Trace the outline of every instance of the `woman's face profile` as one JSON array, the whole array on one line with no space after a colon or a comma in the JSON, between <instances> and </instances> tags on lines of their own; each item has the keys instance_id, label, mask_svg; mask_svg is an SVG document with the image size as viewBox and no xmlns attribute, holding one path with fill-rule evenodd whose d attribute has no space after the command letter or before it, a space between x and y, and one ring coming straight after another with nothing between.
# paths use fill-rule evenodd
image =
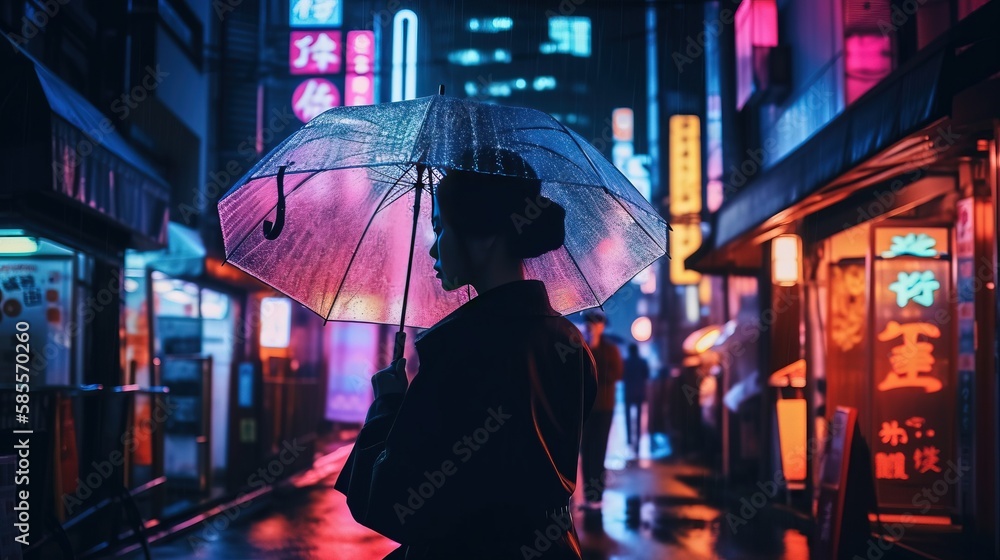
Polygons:
<instances>
[{"instance_id":1,"label":"woman's face profile","mask_svg":"<svg viewBox=\"0 0 1000 560\"><path fill-rule=\"evenodd\" d=\"M437 277L441 279L443 290L448 291L453 291L469 283L468 280L461 280L465 275L465 264L461 257L462 253L459 247L460 241L454 231L440 215L440 204L434 203L432 217L432 224L435 235L435 240L430 249L430 256L435 258L434 269L438 272Z\"/></svg>"}]
</instances>

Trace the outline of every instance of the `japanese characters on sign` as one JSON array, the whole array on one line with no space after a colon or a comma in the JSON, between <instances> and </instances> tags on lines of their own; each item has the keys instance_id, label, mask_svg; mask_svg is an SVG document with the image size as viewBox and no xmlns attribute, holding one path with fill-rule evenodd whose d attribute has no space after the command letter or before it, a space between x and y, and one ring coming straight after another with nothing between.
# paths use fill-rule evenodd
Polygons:
<instances>
[{"instance_id":1,"label":"japanese characters on sign","mask_svg":"<svg viewBox=\"0 0 1000 560\"><path fill-rule=\"evenodd\" d=\"M290 27L338 27L342 24L343 8L341 0L289 0L289 21Z\"/></svg>"},{"instance_id":2,"label":"japanese characters on sign","mask_svg":"<svg viewBox=\"0 0 1000 560\"><path fill-rule=\"evenodd\" d=\"M880 503L887 506L912 507L913 493L934 483L956 458L954 449L953 364L952 352L951 273L948 228L888 227L875 229L874 271L873 412L873 448L875 475ZM934 506L947 508L954 505L956 492L952 489Z\"/></svg>"},{"instance_id":3,"label":"japanese characters on sign","mask_svg":"<svg viewBox=\"0 0 1000 560\"><path fill-rule=\"evenodd\" d=\"M328 80L320 78L310 78L301 83L293 93L292 104L294 113L301 121L306 122L328 109L340 105L340 92L333 83Z\"/></svg>"},{"instance_id":4,"label":"japanese characters on sign","mask_svg":"<svg viewBox=\"0 0 1000 560\"><path fill-rule=\"evenodd\" d=\"M341 72L341 31L329 30L320 31L294 31L290 32L289 55L289 73L294 74L335 74Z\"/></svg>"},{"instance_id":5,"label":"japanese characters on sign","mask_svg":"<svg viewBox=\"0 0 1000 560\"><path fill-rule=\"evenodd\" d=\"M338 84L320 76L339 74L342 70L343 57L340 27L343 21L343 8L341 0L289 0L289 28L288 73L292 75L309 76L298 84L292 96L293 111L301 121L306 122L326 110L341 104L341 94Z\"/></svg>"},{"instance_id":6,"label":"japanese characters on sign","mask_svg":"<svg viewBox=\"0 0 1000 560\"><path fill-rule=\"evenodd\" d=\"M71 259L51 258L47 259L7 257L0 259L0 356L13 356L15 352L15 326L19 321L30 323L33 360L30 365L31 382L40 385L46 384L65 385L71 383L70 361L74 326L70 318L72 295L73 268Z\"/></svg>"},{"instance_id":7,"label":"japanese characters on sign","mask_svg":"<svg viewBox=\"0 0 1000 560\"><path fill-rule=\"evenodd\" d=\"M700 214L702 206L701 183L700 122L698 115L672 115L669 122L670 204L673 231L670 237L671 260L670 271L671 282L677 285L698 284L701 278L700 273L685 268L684 261L701 245L702 237L700 223Z\"/></svg>"}]
</instances>

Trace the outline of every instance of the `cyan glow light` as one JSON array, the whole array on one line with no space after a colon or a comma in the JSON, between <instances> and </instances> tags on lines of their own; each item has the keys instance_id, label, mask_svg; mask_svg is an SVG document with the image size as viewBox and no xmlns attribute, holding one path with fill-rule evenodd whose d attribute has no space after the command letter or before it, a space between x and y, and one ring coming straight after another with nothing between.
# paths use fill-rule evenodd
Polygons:
<instances>
[{"instance_id":1,"label":"cyan glow light","mask_svg":"<svg viewBox=\"0 0 1000 560\"><path fill-rule=\"evenodd\" d=\"M935 247L937 240L925 233L909 233L904 236L892 236L892 247L880 255L884 258L892 258L903 255L910 255L920 257L934 257L939 254Z\"/></svg>"},{"instance_id":2,"label":"cyan glow light","mask_svg":"<svg viewBox=\"0 0 1000 560\"><path fill-rule=\"evenodd\" d=\"M513 20L508 17L496 17L492 18L478 18L470 19L468 23L468 29L473 32L484 33L496 33L512 29L513 25Z\"/></svg>"},{"instance_id":3,"label":"cyan glow light","mask_svg":"<svg viewBox=\"0 0 1000 560\"><path fill-rule=\"evenodd\" d=\"M509 85L505 83L495 83L489 85L487 89L488 94L495 97L509 97L512 91Z\"/></svg>"},{"instance_id":4,"label":"cyan glow light","mask_svg":"<svg viewBox=\"0 0 1000 560\"><path fill-rule=\"evenodd\" d=\"M447 59L452 63L463 66L471 66L494 63L510 63L512 59L510 51L505 49L496 49L492 52L473 49L462 49L450 52Z\"/></svg>"},{"instance_id":5,"label":"cyan glow light","mask_svg":"<svg viewBox=\"0 0 1000 560\"><path fill-rule=\"evenodd\" d=\"M567 17L560 16L549 18L549 38L551 42L541 44L540 49L543 54L562 53L567 53L574 56L587 57L591 56L591 23L589 17Z\"/></svg>"},{"instance_id":6,"label":"cyan glow light","mask_svg":"<svg viewBox=\"0 0 1000 560\"><path fill-rule=\"evenodd\" d=\"M0 254L30 254L38 251L38 242L36 238L28 237L0 237Z\"/></svg>"},{"instance_id":7,"label":"cyan glow light","mask_svg":"<svg viewBox=\"0 0 1000 560\"><path fill-rule=\"evenodd\" d=\"M550 89L554 89L556 86L556 79L551 76L539 76L534 79L533 84L533 88L537 91L541 91Z\"/></svg>"},{"instance_id":8,"label":"cyan glow light","mask_svg":"<svg viewBox=\"0 0 1000 560\"><path fill-rule=\"evenodd\" d=\"M927 271L899 272L897 276L897 281L889 284L889 290L897 294L897 306L903 308L911 301L928 308L934 303L934 292L942 287L932 270L925 270Z\"/></svg>"},{"instance_id":9,"label":"cyan glow light","mask_svg":"<svg viewBox=\"0 0 1000 560\"><path fill-rule=\"evenodd\" d=\"M317 27L328 26L339 27L342 23L343 7L342 0L289 0L289 27Z\"/></svg>"},{"instance_id":10,"label":"cyan glow light","mask_svg":"<svg viewBox=\"0 0 1000 560\"><path fill-rule=\"evenodd\" d=\"M455 64L466 66L478 65L482 62L483 58L479 50L472 49L464 49L449 53L448 57L449 61Z\"/></svg>"},{"instance_id":11,"label":"cyan glow light","mask_svg":"<svg viewBox=\"0 0 1000 560\"><path fill-rule=\"evenodd\" d=\"M416 63L418 22L417 15L411 10L405 9L396 13L393 21L391 92L391 101L399 101L416 98L416 90L417 68Z\"/></svg>"}]
</instances>

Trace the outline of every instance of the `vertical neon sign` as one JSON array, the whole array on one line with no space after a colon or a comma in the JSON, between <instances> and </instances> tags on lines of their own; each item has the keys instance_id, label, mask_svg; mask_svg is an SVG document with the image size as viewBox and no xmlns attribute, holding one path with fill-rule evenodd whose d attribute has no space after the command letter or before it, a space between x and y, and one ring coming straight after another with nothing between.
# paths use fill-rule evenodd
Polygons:
<instances>
[{"instance_id":1,"label":"vertical neon sign","mask_svg":"<svg viewBox=\"0 0 1000 560\"><path fill-rule=\"evenodd\" d=\"M880 505L912 508L911 497L939 479L955 458L954 443L954 389L953 332L950 233L946 227L874 227L874 304L872 352L872 440L875 475ZM949 491L936 502L933 509L946 509L954 506L956 491Z\"/></svg>"},{"instance_id":2,"label":"vertical neon sign","mask_svg":"<svg viewBox=\"0 0 1000 560\"><path fill-rule=\"evenodd\" d=\"M416 79L417 75L416 62L418 23L417 16L412 10L404 9L395 14L393 23L392 56L391 101L399 101L416 98Z\"/></svg>"},{"instance_id":3,"label":"vertical neon sign","mask_svg":"<svg viewBox=\"0 0 1000 560\"><path fill-rule=\"evenodd\" d=\"M345 79L345 105L351 106L358 105L369 105L374 103L374 35L372 31L349 31L347 35L347 73Z\"/></svg>"}]
</instances>

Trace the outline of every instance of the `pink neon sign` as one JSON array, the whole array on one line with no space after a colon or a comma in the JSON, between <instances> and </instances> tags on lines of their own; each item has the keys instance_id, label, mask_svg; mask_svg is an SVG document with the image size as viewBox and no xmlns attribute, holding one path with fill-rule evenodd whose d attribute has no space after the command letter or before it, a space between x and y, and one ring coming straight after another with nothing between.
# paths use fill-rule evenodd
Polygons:
<instances>
[{"instance_id":1,"label":"pink neon sign","mask_svg":"<svg viewBox=\"0 0 1000 560\"><path fill-rule=\"evenodd\" d=\"M364 105L369 105L374 103L374 89L372 76L369 74L348 74L345 79L345 105L349 106Z\"/></svg>"},{"instance_id":2,"label":"pink neon sign","mask_svg":"<svg viewBox=\"0 0 1000 560\"><path fill-rule=\"evenodd\" d=\"M341 32L334 30L317 30L313 31L294 31L290 33L289 50L289 73L294 74L333 74L341 72Z\"/></svg>"},{"instance_id":3,"label":"pink neon sign","mask_svg":"<svg viewBox=\"0 0 1000 560\"><path fill-rule=\"evenodd\" d=\"M347 35L346 54L345 105L351 106L360 105L369 105L374 103L374 35L372 31L349 31Z\"/></svg>"},{"instance_id":4,"label":"pink neon sign","mask_svg":"<svg viewBox=\"0 0 1000 560\"><path fill-rule=\"evenodd\" d=\"M374 36L372 31L349 31L347 34L347 71L352 73L361 74L373 73L374 51Z\"/></svg>"},{"instance_id":5,"label":"pink neon sign","mask_svg":"<svg viewBox=\"0 0 1000 560\"><path fill-rule=\"evenodd\" d=\"M306 122L328 109L340 105L340 93L337 87L328 80L320 78L311 78L302 82L293 93L292 104L294 113L301 121Z\"/></svg>"}]
</instances>

